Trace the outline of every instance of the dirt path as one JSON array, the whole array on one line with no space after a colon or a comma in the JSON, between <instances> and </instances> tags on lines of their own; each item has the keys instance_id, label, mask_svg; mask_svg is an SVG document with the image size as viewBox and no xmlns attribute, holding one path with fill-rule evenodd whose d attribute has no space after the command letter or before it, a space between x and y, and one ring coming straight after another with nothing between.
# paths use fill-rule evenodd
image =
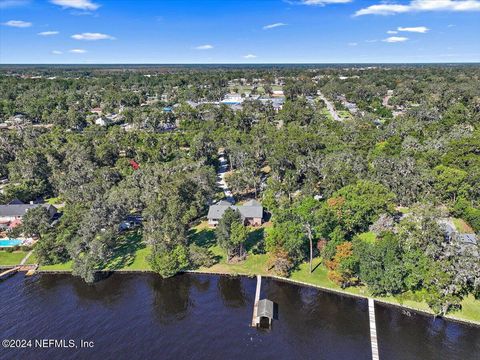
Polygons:
<instances>
[{"instance_id":1,"label":"dirt path","mask_svg":"<svg viewBox=\"0 0 480 360\"><path fill-rule=\"evenodd\" d=\"M24 257L20 263L20 265L24 265L30 256L32 255L33 251L32 249L31 251L27 253L25 257Z\"/></svg>"}]
</instances>

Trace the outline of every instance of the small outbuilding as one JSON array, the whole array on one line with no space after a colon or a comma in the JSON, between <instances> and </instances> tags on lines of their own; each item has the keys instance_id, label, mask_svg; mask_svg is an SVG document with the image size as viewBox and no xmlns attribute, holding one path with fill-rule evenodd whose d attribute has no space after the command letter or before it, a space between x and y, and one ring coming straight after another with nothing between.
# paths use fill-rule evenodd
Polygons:
<instances>
[{"instance_id":1,"label":"small outbuilding","mask_svg":"<svg viewBox=\"0 0 480 360\"><path fill-rule=\"evenodd\" d=\"M272 323L272 320L274 316L274 304L271 300L265 299L263 299L258 301L257 316L257 322L256 320L257 326L258 326L262 328L270 328Z\"/></svg>"}]
</instances>

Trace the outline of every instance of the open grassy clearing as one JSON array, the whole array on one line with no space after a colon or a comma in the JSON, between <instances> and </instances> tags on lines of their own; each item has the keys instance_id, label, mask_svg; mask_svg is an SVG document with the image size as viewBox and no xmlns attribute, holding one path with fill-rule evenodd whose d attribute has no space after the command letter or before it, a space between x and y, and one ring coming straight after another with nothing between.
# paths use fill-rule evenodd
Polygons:
<instances>
[{"instance_id":1,"label":"open grassy clearing","mask_svg":"<svg viewBox=\"0 0 480 360\"><path fill-rule=\"evenodd\" d=\"M466 223L463 219L455 218L451 218L451 219L454 224L457 231L461 233L465 233L469 234L474 233L473 229L471 228L469 224Z\"/></svg>"},{"instance_id":2,"label":"open grassy clearing","mask_svg":"<svg viewBox=\"0 0 480 360\"><path fill-rule=\"evenodd\" d=\"M8 266L13 265L18 265L26 255L27 253L28 252L20 251L10 252L4 251L0 251L0 265Z\"/></svg>"}]
</instances>

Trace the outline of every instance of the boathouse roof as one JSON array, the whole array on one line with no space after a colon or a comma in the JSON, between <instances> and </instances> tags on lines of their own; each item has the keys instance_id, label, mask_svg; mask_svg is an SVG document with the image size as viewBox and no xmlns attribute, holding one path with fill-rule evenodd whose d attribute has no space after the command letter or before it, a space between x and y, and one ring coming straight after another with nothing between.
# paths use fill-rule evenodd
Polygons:
<instances>
[{"instance_id":1,"label":"boathouse roof","mask_svg":"<svg viewBox=\"0 0 480 360\"><path fill-rule=\"evenodd\" d=\"M258 305L257 316L260 317L266 317L270 319L270 320L273 319L274 315L274 304L271 300L265 299L263 299L258 301Z\"/></svg>"}]
</instances>

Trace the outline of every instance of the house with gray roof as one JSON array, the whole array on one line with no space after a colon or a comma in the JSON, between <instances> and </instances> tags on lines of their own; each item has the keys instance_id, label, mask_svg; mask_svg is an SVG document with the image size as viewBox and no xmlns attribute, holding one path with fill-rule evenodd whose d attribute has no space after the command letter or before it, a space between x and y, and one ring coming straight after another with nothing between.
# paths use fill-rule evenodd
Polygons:
<instances>
[{"instance_id":1,"label":"house with gray roof","mask_svg":"<svg viewBox=\"0 0 480 360\"><path fill-rule=\"evenodd\" d=\"M445 238L447 242L456 243L464 251L469 251L478 254L478 236L474 233L462 233L456 230L452 222L447 219L441 219L438 223L444 231Z\"/></svg>"},{"instance_id":2,"label":"house with gray roof","mask_svg":"<svg viewBox=\"0 0 480 360\"><path fill-rule=\"evenodd\" d=\"M226 210L229 208L239 211L244 221L245 225L258 226L262 225L263 215L263 207L258 201L254 200L248 201L242 205L232 205L229 201L222 200L217 203L210 206L207 217L209 225L212 227L216 226Z\"/></svg>"},{"instance_id":3,"label":"house with gray roof","mask_svg":"<svg viewBox=\"0 0 480 360\"><path fill-rule=\"evenodd\" d=\"M456 236L456 239L463 244L468 245L476 245L478 244L476 235L471 233L467 234L465 233L461 233Z\"/></svg>"},{"instance_id":4,"label":"house with gray roof","mask_svg":"<svg viewBox=\"0 0 480 360\"><path fill-rule=\"evenodd\" d=\"M53 206L49 204L23 204L13 203L15 204L0 205L0 224L8 225L12 222L16 222L20 221L27 212L28 211L39 206L45 207L52 218L57 213L57 209Z\"/></svg>"}]
</instances>

